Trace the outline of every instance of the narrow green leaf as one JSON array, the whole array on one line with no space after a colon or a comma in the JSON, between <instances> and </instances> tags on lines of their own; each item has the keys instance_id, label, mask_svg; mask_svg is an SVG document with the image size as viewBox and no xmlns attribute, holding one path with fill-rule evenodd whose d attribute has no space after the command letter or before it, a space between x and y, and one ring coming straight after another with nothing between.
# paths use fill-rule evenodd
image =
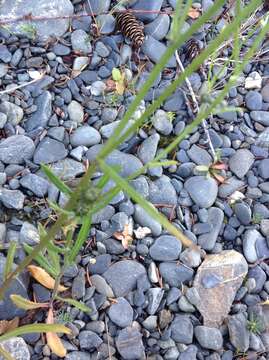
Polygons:
<instances>
[{"instance_id":1,"label":"narrow green leaf","mask_svg":"<svg viewBox=\"0 0 269 360\"><path fill-rule=\"evenodd\" d=\"M71 211L69 211L63 208L59 207L59 205L49 200L47 200L50 207L51 208L57 213L59 214L60 213L67 215L69 217L74 217L74 213Z\"/></svg>"},{"instance_id":2,"label":"narrow green leaf","mask_svg":"<svg viewBox=\"0 0 269 360\"><path fill-rule=\"evenodd\" d=\"M7 340L13 337L20 336L27 334L34 333L44 333L51 332L60 333L71 334L71 330L69 329L65 326L61 324L46 324L39 323L35 324L21 326L0 336L0 342L6 340Z\"/></svg>"},{"instance_id":3,"label":"narrow green leaf","mask_svg":"<svg viewBox=\"0 0 269 360\"><path fill-rule=\"evenodd\" d=\"M148 168L152 168L156 167L165 166L165 167L167 166L178 165L178 161L172 160L166 160L157 162L152 161L146 164Z\"/></svg>"},{"instance_id":4,"label":"narrow green leaf","mask_svg":"<svg viewBox=\"0 0 269 360\"><path fill-rule=\"evenodd\" d=\"M15 253L16 253L17 244L15 241L11 241L9 245L8 254L7 252L7 257L5 265L4 273L4 277L5 281L7 279L9 274L11 273L13 264L14 262Z\"/></svg>"},{"instance_id":5,"label":"narrow green leaf","mask_svg":"<svg viewBox=\"0 0 269 360\"><path fill-rule=\"evenodd\" d=\"M119 69L115 68L113 68L112 71L112 79L117 82L120 82L122 79L122 75Z\"/></svg>"},{"instance_id":6,"label":"narrow green leaf","mask_svg":"<svg viewBox=\"0 0 269 360\"><path fill-rule=\"evenodd\" d=\"M89 313L92 311L89 307L82 303L78 301L71 298L63 298L57 295L56 298L61 301L65 302L75 307L84 312Z\"/></svg>"},{"instance_id":7,"label":"narrow green leaf","mask_svg":"<svg viewBox=\"0 0 269 360\"><path fill-rule=\"evenodd\" d=\"M59 247L52 243L52 241L50 241L47 246L47 249L54 252L58 254L65 254L68 250L69 249Z\"/></svg>"},{"instance_id":8,"label":"narrow green leaf","mask_svg":"<svg viewBox=\"0 0 269 360\"><path fill-rule=\"evenodd\" d=\"M47 251L50 262L57 273L57 277L59 275L61 271L60 258L59 254L55 251L51 249L48 248Z\"/></svg>"},{"instance_id":9,"label":"narrow green leaf","mask_svg":"<svg viewBox=\"0 0 269 360\"><path fill-rule=\"evenodd\" d=\"M209 166L203 165L199 165L195 167L195 171L196 170L200 172L204 172L207 173L209 170Z\"/></svg>"},{"instance_id":10,"label":"narrow green leaf","mask_svg":"<svg viewBox=\"0 0 269 360\"><path fill-rule=\"evenodd\" d=\"M48 166L44 164L41 164L41 166L42 170L50 181L62 192L66 194L71 195L72 193L71 189L58 177L54 174Z\"/></svg>"},{"instance_id":11,"label":"narrow green leaf","mask_svg":"<svg viewBox=\"0 0 269 360\"><path fill-rule=\"evenodd\" d=\"M71 250L69 257L69 262L72 263L75 259L83 245L87 238L88 237L91 225L91 213L90 213L83 217L82 227L81 225L81 227L74 245L72 249Z\"/></svg>"},{"instance_id":12,"label":"narrow green leaf","mask_svg":"<svg viewBox=\"0 0 269 360\"><path fill-rule=\"evenodd\" d=\"M178 238L185 246L190 246L195 247L193 242L190 240L181 232L169 222L167 218L156 210L153 205L148 202L130 186L126 180L120 176L102 160L99 160L99 163L102 170L110 176L121 189L122 189L147 212L151 216L168 230L172 234Z\"/></svg>"},{"instance_id":13,"label":"narrow green leaf","mask_svg":"<svg viewBox=\"0 0 269 360\"><path fill-rule=\"evenodd\" d=\"M52 264L49 263L47 259L44 255L38 255L34 257L34 260L45 270L51 275L55 278L57 276L57 272L56 269L53 268ZM27 244L23 244L24 249L29 256L32 253L33 249L32 247Z\"/></svg>"},{"instance_id":14,"label":"narrow green leaf","mask_svg":"<svg viewBox=\"0 0 269 360\"><path fill-rule=\"evenodd\" d=\"M22 296L16 294L12 294L11 293L10 298L15 305L19 308L25 310L29 310L41 308L47 308L49 307L49 303L39 303L33 302L22 297Z\"/></svg>"},{"instance_id":15,"label":"narrow green leaf","mask_svg":"<svg viewBox=\"0 0 269 360\"><path fill-rule=\"evenodd\" d=\"M4 357L5 360L15 360L14 357L11 356L9 352L7 352L0 344L0 354L3 358Z\"/></svg>"}]
</instances>

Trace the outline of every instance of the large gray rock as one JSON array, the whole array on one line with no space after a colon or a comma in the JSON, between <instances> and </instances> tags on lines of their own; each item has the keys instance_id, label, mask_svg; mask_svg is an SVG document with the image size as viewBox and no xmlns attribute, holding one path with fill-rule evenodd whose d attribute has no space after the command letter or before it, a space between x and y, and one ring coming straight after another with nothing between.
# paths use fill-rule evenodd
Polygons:
<instances>
[{"instance_id":1,"label":"large gray rock","mask_svg":"<svg viewBox=\"0 0 269 360\"><path fill-rule=\"evenodd\" d=\"M14 17L15 18L30 14L34 17L38 16L51 17L71 16L73 13L73 6L70 0L2 0L0 7L0 21ZM8 25L8 28L11 33L32 37L37 36L43 39L47 39L51 36L58 37L62 36L67 30L71 20L56 18L58 19L45 20L36 22L32 21L15 22Z\"/></svg>"},{"instance_id":2,"label":"large gray rock","mask_svg":"<svg viewBox=\"0 0 269 360\"><path fill-rule=\"evenodd\" d=\"M31 159L35 150L35 146L33 140L23 135L13 135L0 142L0 160L7 164L23 164L27 160Z\"/></svg>"},{"instance_id":3,"label":"large gray rock","mask_svg":"<svg viewBox=\"0 0 269 360\"><path fill-rule=\"evenodd\" d=\"M13 359L18 360L30 360L30 352L28 347L24 339L19 337L14 337L7 340L1 342L0 345L2 347L11 355ZM0 355L0 360L4 360L5 359L1 356Z\"/></svg>"},{"instance_id":4,"label":"large gray rock","mask_svg":"<svg viewBox=\"0 0 269 360\"><path fill-rule=\"evenodd\" d=\"M135 261L128 260L124 260L111 265L109 269L103 274L103 276L112 288L115 295L119 297L127 295L131 291L136 288L137 279L141 276L147 274L145 268L139 263Z\"/></svg>"},{"instance_id":5,"label":"large gray rock","mask_svg":"<svg viewBox=\"0 0 269 360\"><path fill-rule=\"evenodd\" d=\"M205 326L218 326L222 324L223 320L227 317L235 297L237 291L240 287L248 270L248 266L244 257L239 253L233 250L227 250L215 255L208 255L199 268L195 277L193 286L197 291L201 300L196 306L203 317Z\"/></svg>"}]
</instances>

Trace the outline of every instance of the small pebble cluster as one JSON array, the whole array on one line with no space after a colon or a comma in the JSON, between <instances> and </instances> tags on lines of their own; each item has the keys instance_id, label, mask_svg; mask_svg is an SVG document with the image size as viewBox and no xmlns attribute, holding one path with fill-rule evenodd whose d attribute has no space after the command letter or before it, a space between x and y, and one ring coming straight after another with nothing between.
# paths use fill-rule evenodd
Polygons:
<instances>
[{"instance_id":1,"label":"small pebble cluster","mask_svg":"<svg viewBox=\"0 0 269 360\"><path fill-rule=\"evenodd\" d=\"M214 148L228 168L220 173L226 180L221 184L214 177L202 175L197 166L210 166L214 160L202 127L194 130L191 135L180 143L173 155L179 164L150 169L130 183L138 193L153 204L203 250L200 254L182 244L121 191L105 208L94 215L89 240L77 263L66 270L62 283L71 289L73 299L83 301L92 311L89 315L69 306L56 313L56 319L65 323L72 331L72 335L61 337L67 352L66 360L144 359L153 360L196 360L269 359L269 308L260 304L269 298L269 157L269 64L256 61L248 63L235 88L231 89L226 99L226 105L237 109L220 113L208 120L210 138ZM19 16L23 14L42 15L66 16L92 11L97 16L37 22L33 25L16 23L0 28L0 89L6 90L30 81L35 71L44 72L42 79L0 96L0 242L5 248L13 240L19 244L37 245L40 239L36 223L47 221L52 215L47 199L63 207L67 200L66 196L47 180L40 168L40 164L48 164L53 172L69 183L82 176L87 162L93 161L106 140L110 138L123 115L167 47L171 18L169 11L175 8L176 0L134 0L125 2L126 8L150 11L138 13L136 18L144 24L145 40L138 54L143 70L133 57L133 49L130 41L117 31L115 15L110 11L117 2L108 0L13 0L0 3L0 16ZM182 85L153 116L150 122L108 156L107 164L121 166L121 176L127 177L148 162L192 121L193 114L188 102L188 89ZM34 292L37 301L48 302L52 293L22 274L14 280L0 307L0 321L26 314L11 303L8 294L15 293L27 298ZM17 360L57 359L38 333L5 341L3 345ZM173 56L130 121L129 127L177 76L177 58ZM213 24L207 24L194 36L201 48L225 27L227 19L220 18ZM111 79L113 68L121 68L131 86L121 95L107 91L107 80ZM208 79L197 71L188 78L197 97L206 92ZM113 234L124 231L127 224L132 230L133 241L127 249ZM219 74L222 84L230 74L219 65L213 65L213 74ZM213 0L201 0L193 4L197 10L205 11L213 4ZM6 259L3 252L0 257L0 274L2 280ZM26 256L21 246L14 261L18 263ZM33 321L44 322L43 311L37 312ZM179 52L183 63L187 64L184 44ZM194 20L189 19L182 25L186 31ZM109 191L115 184L109 180L105 190ZM229 56L229 49L223 49L222 57ZM250 37L246 45L251 45L255 37Z\"/></svg>"}]
</instances>

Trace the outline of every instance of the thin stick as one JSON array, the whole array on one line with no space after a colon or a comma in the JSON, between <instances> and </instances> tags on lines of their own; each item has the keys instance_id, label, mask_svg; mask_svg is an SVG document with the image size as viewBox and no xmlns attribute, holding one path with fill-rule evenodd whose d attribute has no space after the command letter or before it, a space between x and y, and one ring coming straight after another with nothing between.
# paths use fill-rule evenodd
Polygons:
<instances>
[{"instance_id":1,"label":"thin stick","mask_svg":"<svg viewBox=\"0 0 269 360\"><path fill-rule=\"evenodd\" d=\"M195 113L198 113L200 110L199 104L197 99L190 81L189 80L189 79L186 75L185 80L193 102L195 106ZM216 153L213 145L211 139L208 129L206 120L203 120L202 123L203 128L213 157L214 161L216 160ZM175 57L181 71L182 72L184 73L185 69L181 61L179 56L178 51L175 51Z\"/></svg>"},{"instance_id":2,"label":"thin stick","mask_svg":"<svg viewBox=\"0 0 269 360\"><path fill-rule=\"evenodd\" d=\"M21 84L2 91L0 91L0 96L7 93L11 93L19 89L23 88L36 82L37 81L41 80L43 77L45 73L41 73L39 77L30 81L26 83Z\"/></svg>"}]
</instances>

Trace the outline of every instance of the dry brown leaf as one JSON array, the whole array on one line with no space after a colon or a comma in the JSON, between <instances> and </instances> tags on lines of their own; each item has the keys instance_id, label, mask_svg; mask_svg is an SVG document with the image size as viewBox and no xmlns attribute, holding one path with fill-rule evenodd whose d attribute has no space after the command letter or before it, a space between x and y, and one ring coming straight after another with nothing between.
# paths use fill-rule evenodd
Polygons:
<instances>
[{"instance_id":1,"label":"dry brown leaf","mask_svg":"<svg viewBox=\"0 0 269 360\"><path fill-rule=\"evenodd\" d=\"M29 265L28 268L29 271L35 280L37 280L40 284L49 289L54 289L55 284L55 280L43 269L37 266L33 265ZM67 288L59 284L58 289L59 292L67 290Z\"/></svg>"},{"instance_id":2,"label":"dry brown leaf","mask_svg":"<svg viewBox=\"0 0 269 360\"><path fill-rule=\"evenodd\" d=\"M48 332L46 335L47 343L53 353L60 357L65 357L67 352L62 343L60 338L59 337L56 333ZM49 309L47 318L46 323L49 324L54 324L54 320L53 313L52 309Z\"/></svg>"},{"instance_id":3,"label":"dry brown leaf","mask_svg":"<svg viewBox=\"0 0 269 360\"><path fill-rule=\"evenodd\" d=\"M214 173L213 174L214 178L221 184L223 184L225 182L226 178L218 174Z\"/></svg>"},{"instance_id":4,"label":"dry brown leaf","mask_svg":"<svg viewBox=\"0 0 269 360\"><path fill-rule=\"evenodd\" d=\"M192 19L197 19L200 15L200 11L198 9L191 7L188 12L188 16Z\"/></svg>"},{"instance_id":5,"label":"dry brown leaf","mask_svg":"<svg viewBox=\"0 0 269 360\"><path fill-rule=\"evenodd\" d=\"M0 321L0 335L4 334L9 331L13 330L17 328L19 324L19 317L15 317L15 318L9 321L8 320L4 320Z\"/></svg>"},{"instance_id":6,"label":"dry brown leaf","mask_svg":"<svg viewBox=\"0 0 269 360\"><path fill-rule=\"evenodd\" d=\"M269 305L269 299L267 299L267 300L261 303L261 305Z\"/></svg>"},{"instance_id":7,"label":"dry brown leaf","mask_svg":"<svg viewBox=\"0 0 269 360\"><path fill-rule=\"evenodd\" d=\"M122 245L125 249L128 249L128 246L132 243L133 239L132 235L132 229L129 223L124 226L124 228L123 232L115 232L113 235L117 240L121 241Z\"/></svg>"}]
</instances>

